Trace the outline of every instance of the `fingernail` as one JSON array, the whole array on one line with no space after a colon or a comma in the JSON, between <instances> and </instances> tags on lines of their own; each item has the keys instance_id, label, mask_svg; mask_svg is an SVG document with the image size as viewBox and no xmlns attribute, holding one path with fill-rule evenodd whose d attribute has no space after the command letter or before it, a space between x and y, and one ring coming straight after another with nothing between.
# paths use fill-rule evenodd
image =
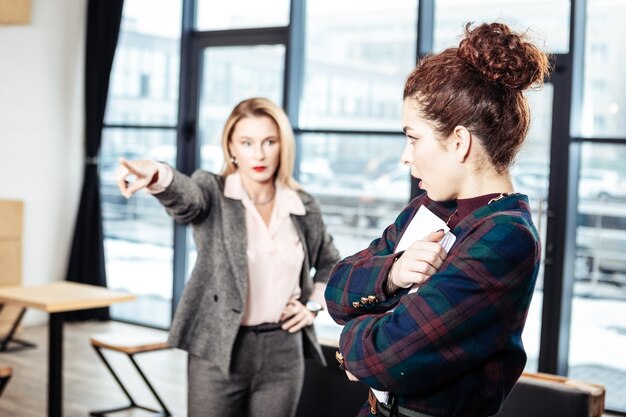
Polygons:
<instances>
[{"instance_id":1,"label":"fingernail","mask_svg":"<svg viewBox=\"0 0 626 417\"><path fill-rule=\"evenodd\" d=\"M443 232L444 230L445 229L441 229L437 230L437 232Z\"/></svg>"}]
</instances>

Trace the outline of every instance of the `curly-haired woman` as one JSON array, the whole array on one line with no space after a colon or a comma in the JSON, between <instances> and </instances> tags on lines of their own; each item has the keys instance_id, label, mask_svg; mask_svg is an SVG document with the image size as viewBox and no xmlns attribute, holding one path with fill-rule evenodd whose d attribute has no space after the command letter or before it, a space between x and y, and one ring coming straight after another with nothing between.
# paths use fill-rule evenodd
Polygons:
<instances>
[{"instance_id":1,"label":"curly-haired woman","mask_svg":"<svg viewBox=\"0 0 626 417\"><path fill-rule=\"evenodd\" d=\"M509 168L527 135L530 119L529 108L522 91L534 85L541 85L550 70L548 57L521 34L512 32L505 24L466 25L465 36L459 46L424 58L409 76L404 89L403 128L408 141L401 158L425 192L413 200L369 247L339 262L333 271L325 293L329 312L338 323L345 325L340 338L338 357L350 379L357 379L378 391L363 408L358 416L442 416L481 417L495 415L525 367L526 357L521 338L540 263L540 241L532 220L527 196L514 192ZM442 246L444 231L437 231L413 242L402 252L395 249L413 217L423 205L446 223L456 240L447 253ZM408 290L418 284L418 292Z\"/></svg>"}]
</instances>

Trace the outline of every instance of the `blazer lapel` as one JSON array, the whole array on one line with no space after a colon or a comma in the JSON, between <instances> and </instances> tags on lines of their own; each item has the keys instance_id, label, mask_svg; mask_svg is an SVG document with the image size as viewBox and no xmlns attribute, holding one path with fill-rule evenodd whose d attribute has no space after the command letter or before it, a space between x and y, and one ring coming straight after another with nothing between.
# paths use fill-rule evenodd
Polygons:
<instances>
[{"instance_id":1,"label":"blazer lapel","mask_svg":"<svg viewBox=\"0 0 626 417\"><path fill-rule=\"evenodd\" d=\"M247 292L247 279L248 275L247 260L247 235L245 215L245 209L240 200L224 198L222 207L224 223L223 225L225 238L224 243L225 251L233 273L237 287L240 292L244 297Z\"/></svg>"}]
</instances>

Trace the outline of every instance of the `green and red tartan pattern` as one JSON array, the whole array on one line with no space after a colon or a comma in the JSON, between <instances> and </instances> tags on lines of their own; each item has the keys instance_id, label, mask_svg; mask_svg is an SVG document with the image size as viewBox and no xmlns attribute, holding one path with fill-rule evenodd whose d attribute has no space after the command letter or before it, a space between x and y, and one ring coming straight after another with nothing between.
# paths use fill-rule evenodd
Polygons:
<instances>
[{"instance_id":1,"label":"green and red tartan pattern","mask_svg":"<svg viewBox=\"0 0 626 417\"><path fill-rule=\"evenodd\" d=\"M463 219L452 231L458 238L438 272L422 285L417 293L407 294L406 290L388 298L383 291L387 275L394 261L394 246L422 203L442 218L447 218L455 209L454 204L432 202L425 194L413 200L384 232L365 249L339 262L333 270L326 292L328 311L335 321L345 325L340 340L340 350L344 358L344 367L368 386L397 394L401 406L435 416L486 416L495 414L522 372L526 357L521 338L540 263L541 249L537 232L532 222L527 196L515 194L481 207ZM362 297L376 296L376 303L358 303Z\"/></svg>"}]
</instances>

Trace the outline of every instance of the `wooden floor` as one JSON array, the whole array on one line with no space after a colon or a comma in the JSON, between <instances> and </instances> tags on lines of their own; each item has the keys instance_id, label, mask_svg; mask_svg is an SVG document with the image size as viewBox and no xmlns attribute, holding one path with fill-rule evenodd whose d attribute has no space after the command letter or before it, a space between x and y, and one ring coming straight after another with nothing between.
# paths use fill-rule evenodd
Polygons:
<instances>
[{"instance_id":1,"label":"wooden floor","mask_svg":"<svg viewBox=\"0 0 626 417\"><path fill-rule=\"evenodd\" d=\"M132 331L151 332L165 334L156 330L114 322L65 323L63 408L65 417L87 417L90 411L126 405L127 399L110 374L91 347L89 341L90 335L103 332L125 332ZM38 348L12 352L0 353L0 365L7 365L13 367L13 375L0 399L0 417L42 417L47 415L47 325L24 328L19 338L36 343ZM162 351L144 353L135 357L174 416L179 417L186 417L186 354L180 350L170 349ZM105 351L113 366L118 369L123 381L129 382L129 386L138 403L158 409L158 405L135 372L125 355L109 351ZM112 417L146 416L151 414L141 410L114 413Z\"/></svg>"}]
</instances>

